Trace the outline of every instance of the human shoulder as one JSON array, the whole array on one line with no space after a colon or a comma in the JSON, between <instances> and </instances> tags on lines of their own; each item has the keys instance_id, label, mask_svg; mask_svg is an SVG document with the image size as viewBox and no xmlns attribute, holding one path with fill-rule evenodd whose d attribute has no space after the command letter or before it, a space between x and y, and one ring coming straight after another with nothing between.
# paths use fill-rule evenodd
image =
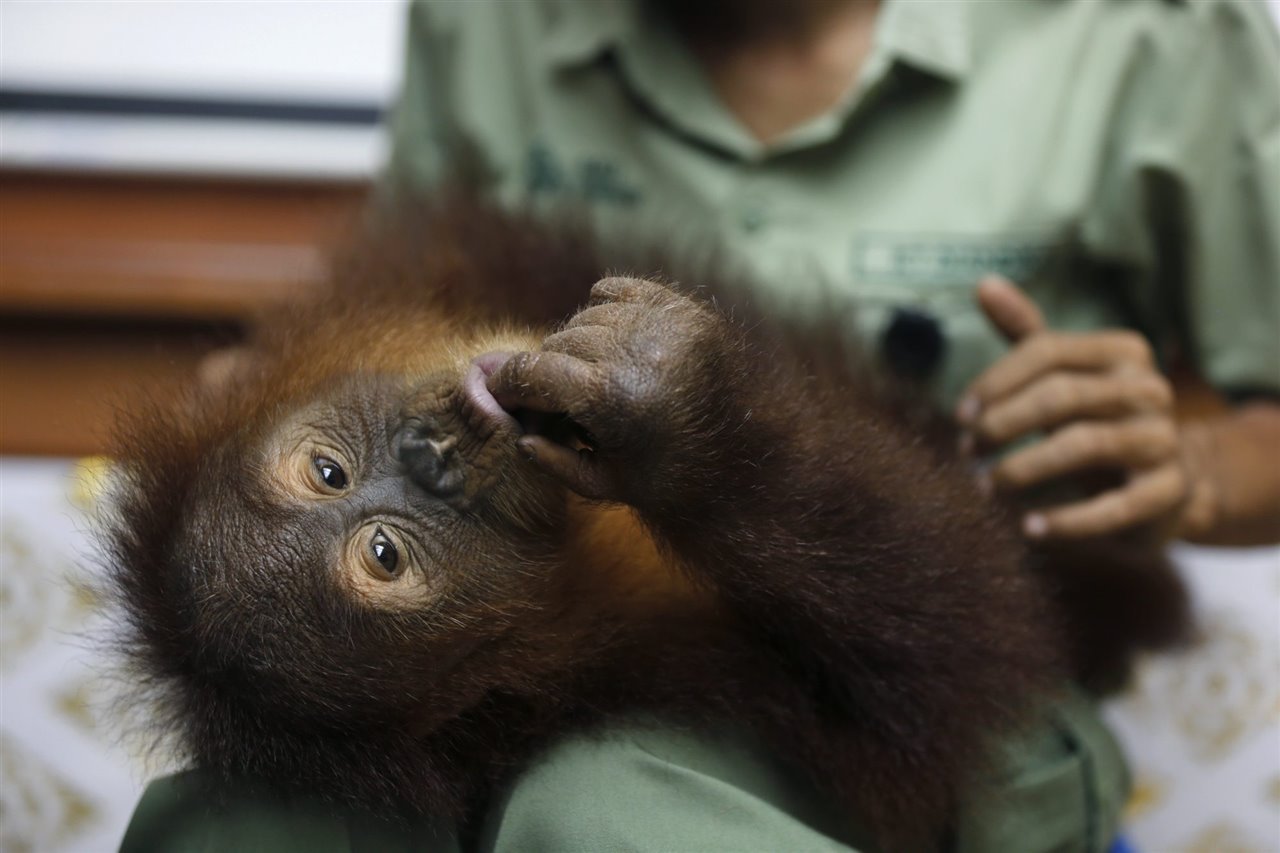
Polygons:
<instances>
[{"instance_id":1,"label":"human shoulder","mask_svg":"<svg viewBox=\"0 0 1280 853\"><path fill-rule=\"evenodd\" d=\"M1260 135L1269 136L1280 130L1280 36L1263 0L1042 0L1060 4L1065 14L1074 11L1085 23L1076 31L1090 42L1089 61L1114 64L1116 91L1125 95L1123 106L1127 126L1157 140L1156 149L1180 150L1188 156L1203 145L1197 141L1204 133L1217 132L1234 136L1248 145Z\"/></svg>"},{"instance_id":2,"label":"human shoulder","mask_svg":"<svg viewBox=\"0 0 1280 853\"><path fill-rule=\"evenodd\" d=\"M1112 35L1113 28L1141 31L1150 38L1179 40L1203 36L1226 35L1234 31L1249 31L1260 37L1276 41L1276 29L1264 0L1040 0L1035 5L977 4L970 13L990 22L1005 19L1038 21L1042 14L1063 15L1087 19L1100 28L1096 34L1104 39Z\"/></svg>"},{"instance_id":3,"label":"human shoulder","mask_svg":"<svg viewBox=\"0 0 1280 853\"><path fill-rule=\"evenodd\" d=\"M1257 0L1147 0L1154 10L1148 23L1148 40L1152 76L1158 80L1158 94L1150 99L1166 112L1186 117L1197 115L1203 123L1213 124L1249 148L1262 138L1275 138L1280 132L1280 36L1264 2ZM1121 5L1120 0L1109 0L1111 5ZM1177 124L1193 125L1183 118Z\"/></svg>"},{"instance_id":4,"label":"human shoulder","mask_svg":"<svg viewBox=\"0 0 1280 853\"><path fill-rule=\"evenodd\" d=\"M1280 45L1275 24L1264 0L1105 0L1092 3L1093 13L1101 18L1103 23L1122 20L1133 20L1146 35L1182 48L1197 46L1210 50L1243 39L1273 54Z\"/></svg>"},{"instance_id":5,"label":"human shoulder","mask_svg":"<svg viewBox=\"0 0 1280 853\"><path fill-rule=\"evenodd\" d=\"M571 0L524 0L514 3L504 0L411 0L409 16L413 26L425 27L438 34L453 33L477 29L495 30L542 35L571 18L576 13Z\"/></svg>"},{"instance_id":6,"label":"human shoulder","mask_svg":"<svg viewBox=\"0 0 1280 853\"><path fill-rule=\"evenodd\" d=\"M1276 36L1275 25L1265 0L1164 0L1167 4L1176 8L1181 14L1185 14L1201 25L1217 27L1226 26L1242 26L1254 29L1260 33L1269 33L1274 40Z\"/></svg>"}]
</instances>

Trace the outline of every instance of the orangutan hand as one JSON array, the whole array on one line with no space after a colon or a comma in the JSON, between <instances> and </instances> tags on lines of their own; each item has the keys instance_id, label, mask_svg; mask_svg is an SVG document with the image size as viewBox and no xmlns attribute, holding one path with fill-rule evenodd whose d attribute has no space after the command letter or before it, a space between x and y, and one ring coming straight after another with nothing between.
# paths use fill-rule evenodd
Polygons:
<instances>
[{"instance_id":1,"label":"orangutan hand","mask_svg":"<svg viewBox=\"0 0 1280 853\"><path fill-rule=\"evenodd\" d=\"M1009 495L1054 478L1107 468L1125 473L1124 485L1082 501L1030 512L1022 519L1024 534L1033 539L1097 537L1143 527L1164 539L1173 534L1190 492L1190 477L1182 461L1171 385L1157 370L1149 343L1134 331L1110 330L1088 333L1060 333L1049 330L1039 309L1020 289L1004 279L989 276L980 283L976 297L990 320L1015 346L970 384L955 413L964 430L961 440L963 450L995 450L1029 434L1042 431L1046 437L1001 459L986 475L985 486Z\"/></svg>"}]
</instances>

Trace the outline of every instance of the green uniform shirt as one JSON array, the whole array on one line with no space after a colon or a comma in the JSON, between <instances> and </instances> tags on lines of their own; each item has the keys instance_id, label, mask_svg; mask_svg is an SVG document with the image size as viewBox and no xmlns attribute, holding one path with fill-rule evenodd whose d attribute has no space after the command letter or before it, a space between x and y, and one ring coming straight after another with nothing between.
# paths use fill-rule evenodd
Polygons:
<instances>
[{"instance_id":1,"label":"green uniform shirt","mask_svg":"<svg viewBox=\"0 0 1280 853\"><path fill-rule=\"evenodd\" d=\"M1005 347L974 306L972 291L982 273L999 272L1025 285L1055 325L1064 328L1134 327L1147 333L1164 351L1176 344L1211 382L1229 391L1280 391L1280 49L1262 2L1064 2L886 2L857 85L841 105L766 147L754 140L717 99L705 75L677 39L628 3L605 0L528 0L521 2L419 2L412 8L407 76L394 130L391 184L424 188L438 181L453 145L460 140L479 151L497 197L513 205L544 207L584 200L603 226L623 234L645 229L703 243L711 238L753 265L783 311L839 311L871 341L878 339L894 306L920 306L942 322L948 353L934 380L940 401L948 402Z\"/></svg>"},{"instance_id":2,"label":"green uniform shirt","mask_svg":"<svg viewBox=\"0 0 1280 853\"><path fill-rule=\"evenodd\" d=\"M1280 392L1280 49L1261 1L1053 0L1010 2L885 2L858 85L839 106L767 147L755 142L715 97L705 76L676 38L627 3L608 0L416 2L411 13L408 62L387 186L426 189L439 182L454 151L477 152L492 193L507 204L547 209L584 202L602 227L613 234L658 233L695 245L713 241L753 267L781 312L840 311L850 330L875 343L898 307L920 308L941 323L946 352L930 381L944 404L1005 350L972 303L972 288L983 273L1000 272L1026 286L1056 327L1134 326L1150 335L1164 354L1174 345L1224 390ZM621 724L603 736L573 737L539 758L492 808L480 836L465 846L488 851L808 851L865 847L852 823L748 739ZM1115 833L1128 781L1117 747L1087 699L1074 695L1049 711L1045 724L1006 746L988 795L957 826L956 852L1104 851ZM216 813L192 797L182 779L153 783L125 840L125 850L457 850L458 840L433 825L390 827L309 804L238 795Z\"/></svg>"},{"instance_id":3,"label":"green uniform shirt","mask_svg":"<svg viewBox=\"0 0 1280 853\"><path fill-rule=\"evenodd\" d=\"M604 732L572 736L536 759L492 805L476 837L460 842L452 827L429 818L394 824L304 798L286 799L239 787L221 792L220 803L213 806L195 773L163 778L150 784L122 844L121 853L176 851L187 853L391 853L606 853L625 850L670 853L807 853L873 849L853 816L841 812L794 771L740 732L694 732L634 721L619 723ZM1106 850L1115 831L1126 778L1114 747L1085 698L1072 695L1050 711L1053 721L1007 749L1008 760L978 808L964 815L948 853L1080 853Z\"/></svg>"}]
</instances>

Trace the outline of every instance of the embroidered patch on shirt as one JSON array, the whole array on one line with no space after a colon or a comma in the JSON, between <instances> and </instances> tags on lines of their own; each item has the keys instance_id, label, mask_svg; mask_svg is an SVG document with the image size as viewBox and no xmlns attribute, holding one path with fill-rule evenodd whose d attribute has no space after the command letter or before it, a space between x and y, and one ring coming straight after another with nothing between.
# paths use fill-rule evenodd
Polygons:
<instances>
[{"instance_id":1,"label":"embroidered patch on shirt","mask_svg":"<svg viewBox=\"0 0 1280 853\"><path fill-rule=\"evenodd\" d=\"M570 164L563 161L548 146L534 142L529 148L526 157L526 189L530 196L575 194L587 202L629 207L639 203L641 195L639 189L624 179L617 164L600 158L587 157Z\"/></svg>"},{"instance_id":2,"label":"embroidered patch on shirt","mask_svg":"<svg viewBox=\"0 0 1280 853\"><path fill-rule=\"evenodd\" d=\"M996 273L1017 282L1025 281L1040 272L1051 254L1052 245L1049 241L1026 236L961 236L869 233L854 237L852 251L852 271L857 280L864 282L921 285L975 284L983 275Z\"/></svg>"}]
</instances>

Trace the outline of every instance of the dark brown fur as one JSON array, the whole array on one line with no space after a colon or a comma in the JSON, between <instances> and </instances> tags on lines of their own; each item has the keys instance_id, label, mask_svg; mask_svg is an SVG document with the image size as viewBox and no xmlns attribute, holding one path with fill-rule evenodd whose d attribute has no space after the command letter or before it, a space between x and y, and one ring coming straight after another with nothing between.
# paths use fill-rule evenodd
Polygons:
<instances>
[{"instance_id":1,"label":"dark brown fur","mask_svg":"<svg viewBox=\"0 0 1280 853\"><path fill-rule=\"evenodd\" d=\"M669 263L605 254L579 229L554 229L468 203L404 208L375 226L340 264L326 294L266 319L255 355L224 388L141 413L122 427L118 455L122 476L110 540L114 580L129 628L127 646L162 729L174 735L186 758L229 779L252 776L365 806L467 817L534 752L565 731L591 728L618 714L649 711L687 726L735 724L756 733L885 839L936 838L984 763L989 743L1019 726L1060 676L1058 625L1009 525L977 494L963 465L926 448L864 372L863 362L832 330L794 329L757 318L741 293L698 272L699 299L734 305L734 315L707 342L680 411L698 413L696 422L657 423L664 460L624 508L583 501L532 473L513 451L504 455L491 499L459 513L461 563L438 567L442 591L429 608L392 612L371 607L337 586L320 565L293 565L299 521L260 494L254 456L286 412L338 392L348 410L367 407L362 384L443 345L508 324L546 329L575 311L594 281L617 266L681 277ZM1098 592L1068 591L1080 607L1065 619L1081 629ZM1102 669L1127 659L1133 638L1112 636Z\"/></svg>"}]
</instances>

